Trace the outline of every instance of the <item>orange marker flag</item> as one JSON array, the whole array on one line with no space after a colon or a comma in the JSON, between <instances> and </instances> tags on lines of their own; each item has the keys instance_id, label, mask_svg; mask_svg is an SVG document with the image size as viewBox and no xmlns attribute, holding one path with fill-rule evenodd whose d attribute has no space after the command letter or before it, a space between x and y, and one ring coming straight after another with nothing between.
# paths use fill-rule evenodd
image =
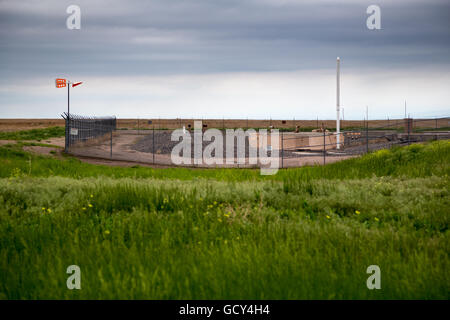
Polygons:
<instances>
[{"instance_id":1,"label":"orange marker flag","mask_svg":"<svg viewBox=\"0 0 450 320\"><path fill-rule=\"evenodd\" d=\"M56 81L56 88L61 88L66 87L66 79L57 78Z\"/></svg>"}]
</instances>

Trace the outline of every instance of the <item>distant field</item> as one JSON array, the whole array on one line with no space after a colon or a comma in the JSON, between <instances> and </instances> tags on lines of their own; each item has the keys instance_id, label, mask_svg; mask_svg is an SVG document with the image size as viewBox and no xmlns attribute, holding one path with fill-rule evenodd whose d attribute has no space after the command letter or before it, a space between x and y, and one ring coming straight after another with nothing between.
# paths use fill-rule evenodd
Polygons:
<instances>
[{"instance_id":1,"label":"distant field","mask_svg":"<svg viewBox=\"0 0 450 320\"><path fill-rule=\"evenodd\" d=\"M0 119L0 132L17 131L22 130L39 129L57 126L64 126L64 121L61 117L61 119Z\"/></svg>"},{"instance_id":2,"label":"distant field","mask_svg":"<svg viewBox=\"0 0 450 320\"><path fill-rule=\"evenodd\" d=\"M254 128L266 128L272 125L277 128L284 129L291 129L298 125L300 129L309 130L320 127L322 123L328 128L334 129L336 125L335 120L295 120L291 119L281 120L257 120L235 119L199 119L210 128L245 128L249 127ZM117 125L119 129L135 129L139 128L144 129L171 129L180 128L184 125L186 127L194 125L194 119L118 119ZM64 119L0 119L0 131L11 131L60 126L64 126ZM400 129L404 127L404 119L392 119L390 120L373 120L369 121L369 127L383 127L398 128ZM433 120L422 121L417 125L421 128L434 128L449 127L448 119L442 119L437 121ZM341 128L360 128L364 126L364 121L353 120L355 121L345 120L341 122Z\"/></svg>"},{"instance_id":3,"label":"distant field","mask_svg":"<svg viewBox=\"0 0 450 320\"><path fill-rule=\"evenodd\" d=\"M14 131L8 131L0 132L0 140L42 140L57 137L63 137L65 134L65 128L56 126L57 127L50 127L35 129L24 130Z\"/></svg>"},{"instance_id":4,"label":"distant field","mask_svg":"<svg viewBox=\"0 0 450 320\"><path fill-rule=\"evenodd\" d=\"M71 157L53 158L23 152L23 143L0 146L0 299L308 299L449 299L450 277L448 273L450 245L448 228L450 217L449 207L450 141L440 141L426 144L379 151L362 157L324 166L281 170L275 176L260 176L258 170L234 169L155 169L139 167L123 168L89 165ZM382 290L368 290L366 268L373 263L381 267ZM81 267L81 290L68 290L66 268L73 263Z\"/></svg>"}]
</instances>

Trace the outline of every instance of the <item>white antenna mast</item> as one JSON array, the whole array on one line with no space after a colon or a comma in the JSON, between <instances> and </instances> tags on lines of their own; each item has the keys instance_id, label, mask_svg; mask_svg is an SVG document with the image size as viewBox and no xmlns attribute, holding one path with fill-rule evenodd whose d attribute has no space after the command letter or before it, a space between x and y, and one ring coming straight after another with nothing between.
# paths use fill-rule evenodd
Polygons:
<instances>
[{"instance_id":1,"label":"white antenna mast","mask_svg":"<svg viewBox=\"0 0 450 320\"><path fill-rule=\"evenodd\" d=\"M341 58L337 57L337 79L336 104L337 117L336 122L336 148L340 150L340 59Z\"/></svg>"}]
</instances>

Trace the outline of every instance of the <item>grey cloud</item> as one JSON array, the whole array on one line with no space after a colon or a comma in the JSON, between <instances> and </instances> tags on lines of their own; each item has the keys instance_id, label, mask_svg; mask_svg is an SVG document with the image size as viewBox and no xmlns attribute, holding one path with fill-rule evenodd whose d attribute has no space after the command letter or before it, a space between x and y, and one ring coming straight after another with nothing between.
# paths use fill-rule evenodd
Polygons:
<instances>
[{"instance_id":1,"label":"grey cloud","mask_svg":"<svg viewBox=\"0 0 450 320\"><path fill-rule=\"evenodd\" d=\"M0 66L4 73L12 77L26 74L51 74L60 72L104 75L196 73L211 73L233 71L284 71L289 70L327 68L333 65L334 56L342 56L347 66L378 66L382 68L407 68L419 63L450 65L449 46L449 3L444 1L411 2L403 1L380 1L383 31L368 31L365 26L366 15L365 10L372 1L344 1L340 4L328 1L285 1L283 6L270 1L131 1L78 1L82 11L82 30L70 31L65 28L66 8L73 1L0 1Z\"/></svg>"}]
</instances>

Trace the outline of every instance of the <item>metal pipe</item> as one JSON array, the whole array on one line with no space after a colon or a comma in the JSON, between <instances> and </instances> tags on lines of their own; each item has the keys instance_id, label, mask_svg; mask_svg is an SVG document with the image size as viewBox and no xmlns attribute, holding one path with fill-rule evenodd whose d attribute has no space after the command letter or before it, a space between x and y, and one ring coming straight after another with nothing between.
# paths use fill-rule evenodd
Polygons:
<instances>
[{"instance_id":1,"label":"metal pipe","mask_svg":"<svg viewBox=\"0 0 450 320\"><path fill-rule=\"evenodd\" d=\"M66 148L66 152L68 152L70 147L71 132L70 127L70 92L70 83L71 82L67 81L68 95L68 110L67 114L68 124L68 141Z\"/></svg>"},{"instance_id":2,"label":"metal pipe","mask_svg":"<svg viewBox=\"0 0 450 320\"><path fill-rule=\"evenodd\" d=\"M323 133L323 163L325 166L326 160L326 147L325 149L326 143L325 131L325 127L322 123Z\"/></svg>"},{"instance_id":3,"label":"metal pipe","mask_svg":"<svg viewBox=\"0 0 450 320\"><path fill-rule=\"evenodd\" d=\"M283 168L284 158L284 144L283 140L284 134L285 133L281 132L281 168Z\"/></svg>"},{"instance_id":4,"label":"metal pipe","mask_svg":"<svg viewBox=\"0 0 450 320\"><path fill-rule=\"evenodd\" d=\"M336 110L337 114L336 125L336 148L340 150L340 59L341 58L337 57L337 76L336 81L337 79L336 98Z\"/></svg>"}]
</instances>

